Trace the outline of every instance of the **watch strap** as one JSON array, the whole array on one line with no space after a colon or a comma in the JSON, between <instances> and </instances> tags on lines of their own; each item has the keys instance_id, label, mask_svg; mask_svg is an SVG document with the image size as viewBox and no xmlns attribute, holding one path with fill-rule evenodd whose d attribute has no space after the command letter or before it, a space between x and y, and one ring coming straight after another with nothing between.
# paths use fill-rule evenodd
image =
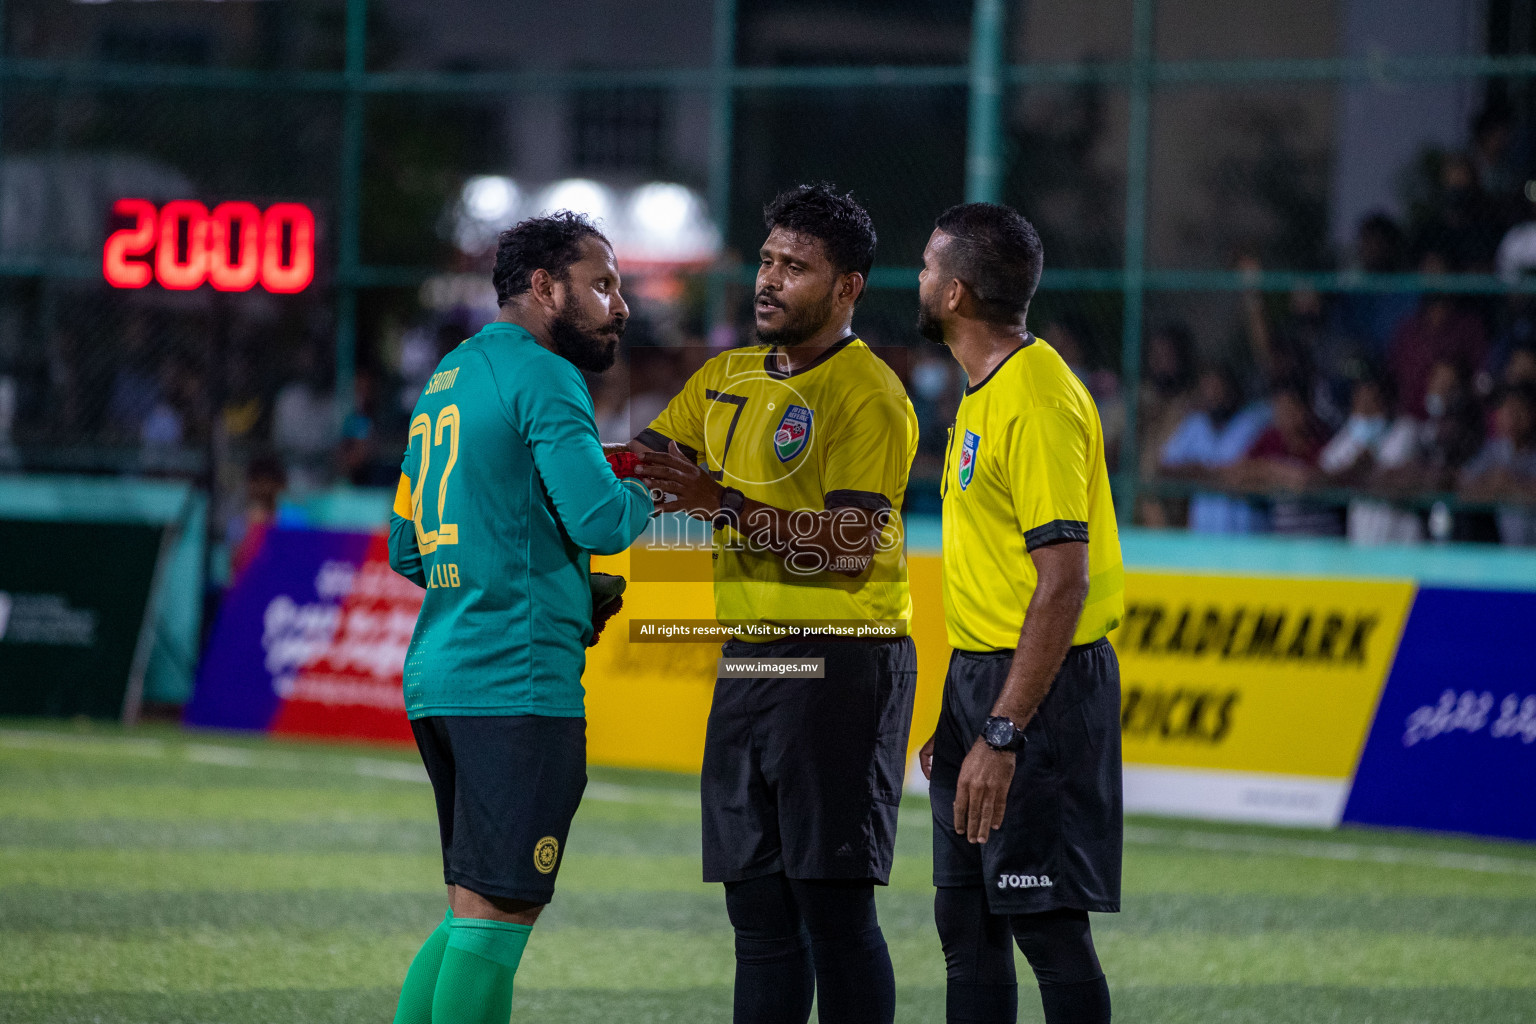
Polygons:
<instances>
[{"instance_id":1,"label":"watch strap","mask_svg":"<svg viewBox=\"0 0 1536 1024\"><path fill-rule=\"evenodd\" d=\"M720 506L712 518L713 529L720 530L728 527L739 528L740 515L744 506L745 496L739 489L727 487L723 490L720 500Z\"/></svg>"}]
</instances>

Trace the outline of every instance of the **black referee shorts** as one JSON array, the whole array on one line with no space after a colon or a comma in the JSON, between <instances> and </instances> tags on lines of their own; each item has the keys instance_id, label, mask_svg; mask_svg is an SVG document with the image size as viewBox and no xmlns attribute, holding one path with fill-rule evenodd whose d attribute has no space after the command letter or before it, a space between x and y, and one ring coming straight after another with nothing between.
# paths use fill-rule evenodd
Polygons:
<instances>
[{"instance_id":1,"label":"black referee shorts","mask_svg":"<svg viewBox=\"0 0 1536 1024\"><path fill-rule=\"evenodd\" d=\"M916 670L915 647L910 637L891 641L727 642L722 648L723 658L825 658L825 679L718 677L706 732L701 788L704 880L711 882L739 881L778 872L796 880L870 880L886 885L891 868L915 691Z\"/></svg>"},{"instance_id":2,"label":"black referee shorts","mask_svg":"<svg viewBox=\"0 0 1536 1024\"><path fill-rule=\"evenodd\" d=\"M483 896L543 904L551 901L570 826L586 784L586 720L582 717L514 716L431 716L412 721L412 728L434 792L441 836L445 883L462 887Z\"/></svg>"},{"instance_id":3,"label":"black referee shorts","mask_svg":"<svg viewBox=\"0 0 1536 1024\"><path fill-rule=\"evenodd\" d=\"M1114 651L1107 639L1071 649L1043 702L1026 728L1026 746L1020 752L1001 827L983 844L973 844L954 831L953 807L961 764L978 736L1006 680L1013 652L954 652L945 681L942 709L935 737L930 796L933 818L934 883L938 888L983 885L993 914L1033 913L1059 908L1115 913L1119 909L1123 836L1119 668Z\"/></svg>"}]
</instances>

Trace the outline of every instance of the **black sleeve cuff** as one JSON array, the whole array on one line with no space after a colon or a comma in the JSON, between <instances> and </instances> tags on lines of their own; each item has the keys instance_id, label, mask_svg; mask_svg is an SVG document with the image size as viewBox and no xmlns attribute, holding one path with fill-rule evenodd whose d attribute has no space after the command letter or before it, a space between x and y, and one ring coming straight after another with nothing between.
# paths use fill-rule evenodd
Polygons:
<instances>
[{"instance_id":1,"label":"black sleeve cuff","mask_svg":"<svg viewBox=\"0 0 1536 1024\"><path fill-rule=\"evenodd\" d=\"M1089 536L1086 522L1066 520L1055 520L1024 532L1026 552L1054 544L1069 542L1089 542Z\"/></svg>"},{"instance_id":2,"label":"black sleeve cuff","mask_svg":"<svg viewBox=\"0 0 1536 1024\"><path fill-rule=\"evenodd\" d=\"M875 512L890 510L892 506L889 498L877 492L842 489L828 492L824 497L824 508L828 510L844 507L853 507Z\"/></svg>"},{"instance_id":3,"label":"black sleeve cuff","mask_svg":"<svg viewBox=\"0 0 1536 1024\"><path fill-rule=\"evenodd\" d=\"M671 439L652 429L648 428L638 434L634 439L653 451L664 452L668 450L669 443L673 443ZM698 455L697 450L686 445L678 443L678 447L687 458L696 462Z\"/></svg>"}]
</instances>

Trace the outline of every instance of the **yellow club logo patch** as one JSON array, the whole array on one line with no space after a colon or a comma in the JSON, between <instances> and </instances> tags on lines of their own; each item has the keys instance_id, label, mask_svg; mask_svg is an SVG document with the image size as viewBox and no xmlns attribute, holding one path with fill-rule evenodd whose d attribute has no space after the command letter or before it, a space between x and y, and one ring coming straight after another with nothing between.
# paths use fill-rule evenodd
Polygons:
<instances>
[{"instance_id":1,"label":"yellow club logo patch","mask_svg":"<svg viewBox=\"0 0 1536 1024\"><path fill-rule=\"evenodd\" d=\"M554 870L558 859L559 851L559 841L550 835L542 839L536 844L534 852L534 863L537 870L543 874L548 874Z\"/></svg>"}]
</instances>

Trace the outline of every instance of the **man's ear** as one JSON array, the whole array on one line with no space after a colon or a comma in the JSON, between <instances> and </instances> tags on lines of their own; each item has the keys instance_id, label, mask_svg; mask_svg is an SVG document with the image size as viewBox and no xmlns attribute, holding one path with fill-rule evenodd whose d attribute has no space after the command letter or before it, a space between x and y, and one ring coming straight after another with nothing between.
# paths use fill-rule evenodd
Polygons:
<instances>
[{"instance_id":1,"label":"man's ear","mask_svg":"<svg viewBox=\"0 0 1536 1024\"><path fill-rule=\"evenodd\" d=\"M551 314L559 310L561 297L555 291L561 285L546 269L535 269L530 278L530 295L533 302Z\"/></svg>"},{"instance_id":2,"label":"man's ear","mask_svg":"<svg viewBox=\"0 0 1536 1024\"><path fill-rule=\"evenodd\" d=\"M838 298L847 302L850 307L860 298L867 286L866 276L858 272L850 272L840 277Z\"/></svg>"},{"instance_id":3,"label":"man's ear","mask_svg":"<svg viewBox=\"0 0 1536 1024\"><path fill-rule=\"evenodd\" d=\"M959 311L964 303L968 289L964 282L957 278L951 278L945 292L945 306L952 313Z\"/></svg>"}]
</instances>

